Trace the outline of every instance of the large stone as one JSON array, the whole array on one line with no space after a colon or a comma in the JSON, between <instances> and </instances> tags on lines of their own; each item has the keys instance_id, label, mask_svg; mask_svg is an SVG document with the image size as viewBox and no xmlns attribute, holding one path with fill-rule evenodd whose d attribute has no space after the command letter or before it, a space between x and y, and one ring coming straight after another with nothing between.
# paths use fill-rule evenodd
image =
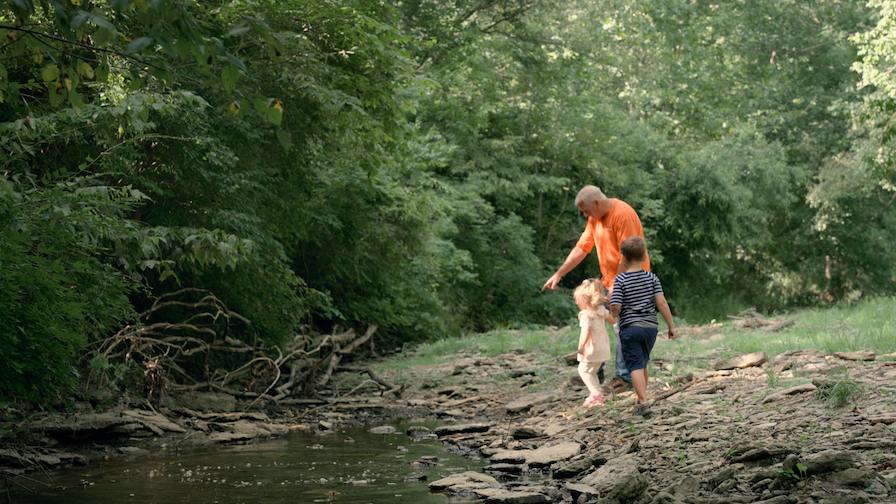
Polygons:
<instances>
[{"instance_id":1,"label":"large stone","mask_svg":"<svg viewBox=\"0 0 896 504\"><path fill-rule=\"evenodd\" d=\"M819 453L807 459L805 463L807 475L815 475L828 473L836 471L840 471L851 468L856 464L851 453L844 451L828 450Z\"/></svg>"},{"instance_id":2,"label":"large stone","mask_svg":"<svg viewBox=\"0 0 896 504\"><path fill-rule=\"evenodd\" d=\"M833 355L843 360L856 361L873 361L876 357L874 353L869 351L854 351L850 352L837 352Z\"/></svg>"},{"instance_id":3,"label":"large stone","mask_svg":"<svg viewBox=\"0 0 896 504\"><path fill-rule=\"evenodd\" d=\"M556 479L566 479L573 478L585 472L590 470L596 465L601 465L606 462L606 458L602 457L587 457L576 460L555 464L552 469L552 476Z\"/></svg>"},{"instance_id":4,"label":"large stone","mask_svg":"<svg viewBox=\"0 0 896 504\"><path fill-rule=\"evenodd\" d=\"M552 392L541 392L539 393L527 394L512 401L505 406L506 411L513 413L517 413L525 411L534 406L550 402L556 399L557 395Z\"/></svg>"},{"instance_id":5,"label":"large stone","mask_svg":"<svg viewBox=\"0 0 896 504\"><path fill-rule=\"evenodd\" d=\"M165 432L186 433L185 429L162 415L151 411L143 410L126 410L121 413L123 417L134 420L144 425L158 434Z\"/></svg>"},{"instance_id":6,"label":"large stone","mask_svg":"<svg viewBox=\"0 0 896 504\"><path fill-rule=\"evenodd\" d=\"M216 428L224 429L220 432L215 432L209 435L209 441L222 443L244 441L255 439L284 435L288 432L288 427L284 425L259 422L253 422L245 420L240 420L235 422L223 424L215 424Z\"/></svg>"},{"instance_id":7,"label":"large stone","mask_svg":"<svg viewBox=\"0 0 896 504\"><path fill-rule=\"evenodd\" d=\"M486 432L491 428L492 424L488 423L466 423L462 424L446 425L435 428L433 432L439 436L445 436L454 434Z\"/></svg>"},{"instance_id":8,"label":"large stone","mask_svg":"<svg viewBox=\"0 0 896 504\"><path fill-rule=\"evenodd\" d=\"M741 355L725 361L718 363L715 367L716 370L723 370L742 369L752 367L760 366L767 361L767 355L763 352L755 352L753 353Z\"/></svg>"},{"instance_id":9,"label":"large stone","mask_svg":"<svg viewBox=\"0 0 896 504\"><path fill-rule=\"evenodd\" d=\"M579 454L581 450L581 444L571 441L567 441L556 444L535 449L521 450L498 450L490 457L493 462L500 463L515 463L519 464L524 463L534 467L547 466L565 460L569 459Z\"/></svg>"},{"instance_id":10,"label":"large stone","mask_svg":"<svg viewBox=\"0 0 896 504\"><path fill-rule=\"evenodd\" d=\"M762 401L763 404L767 404L784 398L791 395L802 393L815 391L817 388L814 384L808 383L783 389L768 396Z\"/></svg>"},{"instance_id":11,"label":"large stone","mask_svg":"<svg viewBox=\"0 0 896 504\"><path fill-rule=\"evenodd\" d=\"M865 488L875 481L875 475L871 472L854 468L848 468L841 471L835 472L825 477L825 480L838 485L860 488Z\"/></svg>"},{"instance_id":12,"label":"large stone","mask_svg":"<svg viewBox=\"0 0 896 504\"><path fill-rule=\"evenodd\" d=\"M515 439L529 439L541 437L545 434L541 431L531 427L524 427L526 426L513 429L511 433L511 437Z\"/></svg>"},{"instance_id":13,"label":"large stone","mask_svg":"<svg viewBox=\"0 0 896 504\"><path fill-rule=\"evenodd\" d=\"M611 459L598 469L582 479L581 483L592 487L603 497L611 501L622 502L632 502L638 499L648 486L648 479L639 471L637 454L628 454Z\"/></svg>"},{"instance_id":14,"label":"large stone","mask_svg":"<svg viewBox=\"0 0 896 504\"><path fill-rule=\"evenodd\" d=\"M531 466L546 466L561 461L569 459L579 454L581 450L581 445L576 442L568 441L555 445L543 447L530 451L525 458L526 463Z\"/></svg>"},{"instance_id":15,"label":"large stone","mask_svg":"<svg viewBox=\"0 0 896 504\"><path fill-rule=\"evenodd\" d=\"M539 493L523 491L513 491L500 488L483 488L473 491L480 498L485 499L486 504L547 504L552 501L546 496Z\"/></svg>"},{"instance_id":16,"label":"large stone","mask_svg":"<svg viewBox=\"0 0 896 504\"><path fill-rule=\"evenodd\" d=\"M488 487L499 487L500 485L497 479L488 475L472 471L464 472L448 476L432 482L429 484L429 488L434 491L452 491L451 488L461 487L465 489L480 486L483 488Z\"/></svg>"},{"instance_id":17,"label":"large stone","mask_svg":"<svg viewBox=\"0 0 896 504\"><path fill-rule=\"evenodd\" d=\"M237 408L237 403L235 398L229 394L214 392L202 392L188 391L162 397L161 404L166 407L173 409L180 409L185 408L202 412L234 412Z\"/></svg>"}]
</instances>

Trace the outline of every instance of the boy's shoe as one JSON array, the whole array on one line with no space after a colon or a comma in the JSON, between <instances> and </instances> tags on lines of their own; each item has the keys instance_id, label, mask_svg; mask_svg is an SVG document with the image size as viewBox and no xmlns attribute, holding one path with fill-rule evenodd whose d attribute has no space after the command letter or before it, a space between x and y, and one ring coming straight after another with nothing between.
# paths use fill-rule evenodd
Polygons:
<instances>
[{"instance_id":1,"label":"boy's shoe","mask_svg":"<svg viewBox=\"0 0 896 504\"><path fill-rule=\"evenodd\" d=\"M646 418L652 415L649 403L640 403L636 404L633 410L633 415L642 417Z\"/></svg>"},{"instance_id":2,"label":"boy's shoe","mask_svg":"<svg viewBox=\"0 0 896 504\"><path fill-rule=\"evenodd\" d=\"M590 408L597 406L602 406L606 400L602 394L598 394L596 395L592 395L587 398L583 404L583 407Z\"/></svg>"},{"instance_id":3,"label":"boy's shoe","mask_svg":"<svg viewBox=\"0 0 896 504\"><path fill-rule=\"evenodd\" d=\"M632 387L630 383L615 375L603 388L605 394L614 394L624 392L632 389Z\"/></svg>"}]
</instances>

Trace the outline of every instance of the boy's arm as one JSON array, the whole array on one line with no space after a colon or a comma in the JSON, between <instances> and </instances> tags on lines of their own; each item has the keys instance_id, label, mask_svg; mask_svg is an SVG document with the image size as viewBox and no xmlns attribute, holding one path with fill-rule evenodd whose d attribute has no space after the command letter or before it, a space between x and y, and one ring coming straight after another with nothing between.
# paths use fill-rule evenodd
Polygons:
<instances>
[{"instance_id":1,"label":"boy's arm","mask_svg":"<svg viewBox=\"0 0 896 504\"><path fill-rule=\"evenodd\" d=\"M655 296L657 308L668 326L668 335L669 339L674 339L675 335L675 328L670 309L665 297L663 293L657 293Z\"/></svg>"},{"instance_id":2,"label":"boy's arm","mask_svg":"<svg viewBox=\"0 0 896 504\"><path fill-rule=\"evenodd\" d=\"M621 311L621 304L611 304L611 315L613 319L618 319L619 315Z\"/></svg>"}]
</instances>

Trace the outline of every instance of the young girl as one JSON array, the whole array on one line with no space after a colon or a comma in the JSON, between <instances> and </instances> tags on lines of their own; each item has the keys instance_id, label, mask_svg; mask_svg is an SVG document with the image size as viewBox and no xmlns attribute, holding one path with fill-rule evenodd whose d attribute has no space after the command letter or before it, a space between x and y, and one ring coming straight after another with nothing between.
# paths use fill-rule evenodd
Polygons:
<instances>
[{"instance_id":1,"label":"young girl","mask_svg":"<svg viewBox=\"0 0 896 504\"><path fill-rule=\"evenodd\" d=\"M605 322L611 316L604 305L603 287L599 279L587 279L573 291L574 300L580 310L578 317L581 328L580 332L577 356L579 362L578 373L589 390L589 394L582 406L589 408L604 404L604 397L601 391L597 374L598 369L610 358L610 347Z\"/></svg>"}]
</instances>

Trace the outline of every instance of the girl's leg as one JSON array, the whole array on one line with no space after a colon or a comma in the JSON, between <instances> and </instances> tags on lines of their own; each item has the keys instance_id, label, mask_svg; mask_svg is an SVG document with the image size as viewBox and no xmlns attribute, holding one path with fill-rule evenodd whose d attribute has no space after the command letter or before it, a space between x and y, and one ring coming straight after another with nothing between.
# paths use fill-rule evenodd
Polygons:
<instances>
[{"instance_id":1,"label":"girl's leg","mask_svg":"<svg viewBox=\"0 0 896 504\"><path fill-rule=\"evenodd\" d=\"M596 368L599 366L595 363L589 363L583 361L579 363L578 370L579 375L585 384L589 391L589 396L601 395L600 386L596 374Z\"/></svg>"}]
</instances>

